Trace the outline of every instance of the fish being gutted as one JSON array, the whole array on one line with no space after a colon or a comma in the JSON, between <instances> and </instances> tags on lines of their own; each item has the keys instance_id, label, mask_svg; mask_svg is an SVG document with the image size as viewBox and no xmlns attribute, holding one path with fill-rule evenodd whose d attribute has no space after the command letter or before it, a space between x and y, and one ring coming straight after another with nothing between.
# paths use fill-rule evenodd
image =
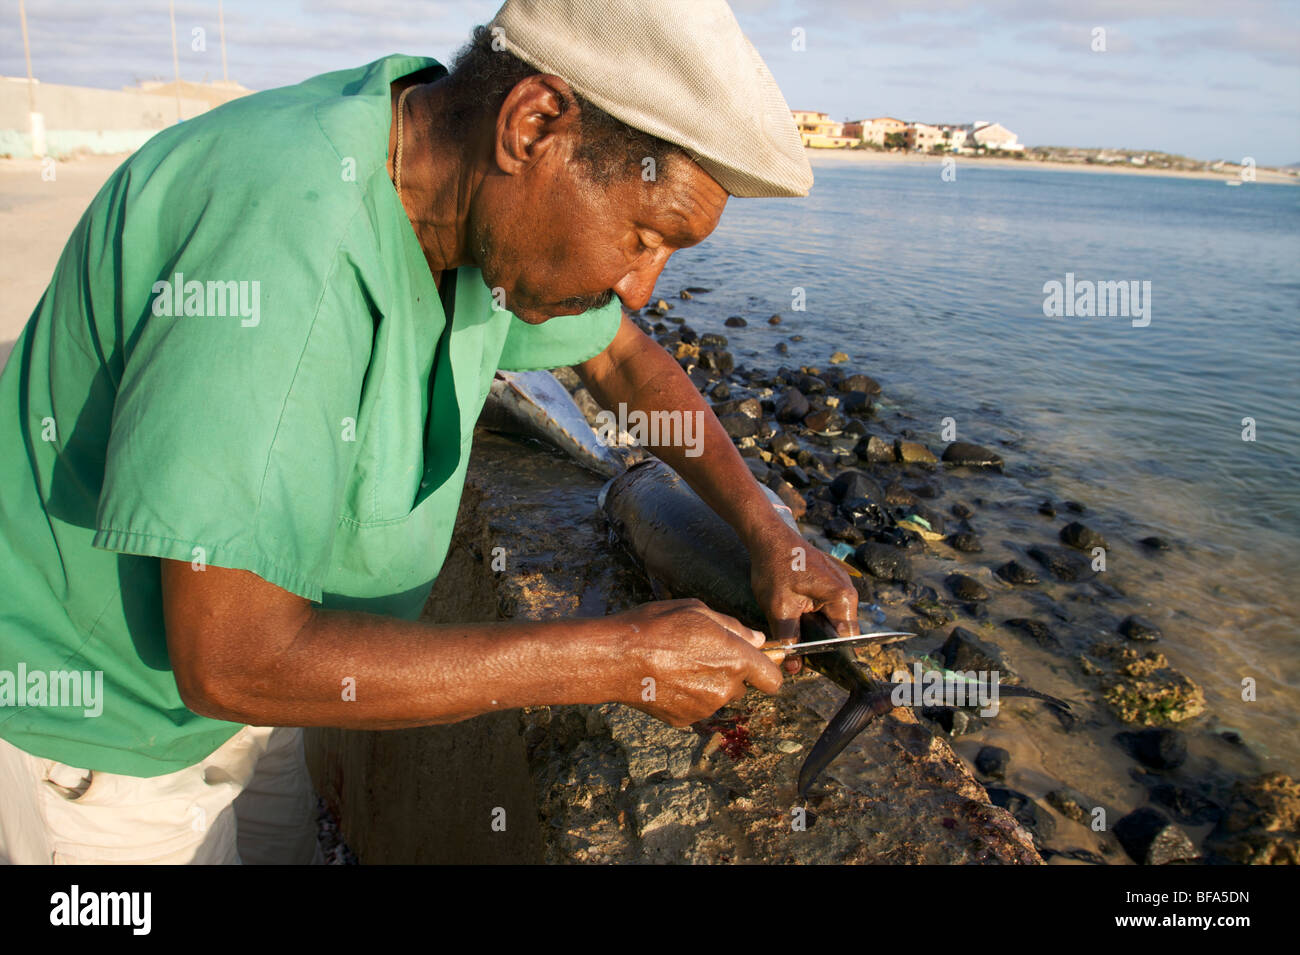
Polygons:
<instances>
[{"instance_id":1,"label":"fish being gutted","mask_svg":"<svg viewBox=\"0 0 1300 955\"><path fill-rule=\"evenodd\" d=\"M767 623L750 587L750 558L740 538L675 472L658 460L647 460L608 481L598 499L617 538L655 583L676 598L693 597L755 629L766 630ZM893 709L910 696L911 685L873 680L848 648L807 657L808 664L851 694L820 736L800 769L798 786L802 798L823 770L877 717ZM1067 703L1021 686L972 686L971 697L1028 696L1068 710ZM801 618L801 639L807 641L832 639L838 635L822 613L810 613ZM786 510L781 515L797 529Z\"/></svg>"}]
</instances>

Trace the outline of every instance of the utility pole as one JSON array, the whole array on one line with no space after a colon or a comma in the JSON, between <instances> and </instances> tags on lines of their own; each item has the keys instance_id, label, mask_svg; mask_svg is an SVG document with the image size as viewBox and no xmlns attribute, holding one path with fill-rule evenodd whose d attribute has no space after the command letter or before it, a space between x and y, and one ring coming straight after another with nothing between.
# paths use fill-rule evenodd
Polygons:
<instances>
[{"instance_id":1,"label":"utility pole","mask_svg":"<svg viewBox=\"0 0 1300 955\"><path fill-rule=\"evenodd\" d=\"M25 13L25 0L19 0L19 9L28 83L29 121L33 144L33 153L37 158L44 156L46 149L44 123L44 118L37 112L35 87L31 59L27 20Z\"/></svg>"},{"instance_id":2,"label":"utility pole","mask_svg":"<svg viewBox=\"0 0 1300 955\"><path fill-rule=\"evenodd\" d=\"M171 36L175 81L177 109L177 123L183 120L182 114L181 91L176 34L174 0L169 0L169 6L171 25Z\"/></svg>"},{"instance_id":3,"label":"utility pole","mask_svg":"<svg viewBox=\"0 0 1300 955\"><path fill-rule=\"evenodd\" d=\"M219 25L223 72L223 82L229 82L224 24L223 0L219 0Z\"/></svg>"}]
</instances>

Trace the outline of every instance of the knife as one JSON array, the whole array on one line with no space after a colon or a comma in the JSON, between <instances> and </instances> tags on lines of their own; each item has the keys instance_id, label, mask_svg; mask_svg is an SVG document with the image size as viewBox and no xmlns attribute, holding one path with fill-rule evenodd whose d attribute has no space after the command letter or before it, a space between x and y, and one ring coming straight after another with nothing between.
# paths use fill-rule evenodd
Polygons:
<instances>
[{"instance_id":1,"label":"knife","mask_svg":"<svg viewBox=\"0 0 1300 955\"><path fill-rule=\"evenodd\" d=\"M913 632L887 631L880 631L870 633L791 644L780 641L768 641L759 648L762 652L770 655L772 651L779 651L787 657L829 652L841 647L853 647L877 643L884 643L915 636Z\"/></svg>"}]
</instances>

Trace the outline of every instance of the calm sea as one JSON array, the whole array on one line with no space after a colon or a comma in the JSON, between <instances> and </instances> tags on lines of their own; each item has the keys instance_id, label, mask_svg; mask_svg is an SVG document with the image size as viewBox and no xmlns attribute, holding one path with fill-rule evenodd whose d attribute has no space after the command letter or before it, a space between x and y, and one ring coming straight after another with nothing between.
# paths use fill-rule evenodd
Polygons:
<instances>
[{"instance_id":1,"label":"calm sea","mask_svg":"<svg viewBox=\"0 0 1300 955\"><path fill-rule=\"evenodd\" d=\"M662 295L687 285L713 286L715 292L679 309L697 329L725 331L738 361L756 367L819 363L841 348L914 417L919 435L937 449L943 417L955 418L961 437L982 443L1011 442L1012 477L1042 496L1084 500L1098 529L1131 542L1154 533L1177 542L1154 580L1129 587L1149 599L1167 634L1162 649L1199 683L1224 724L1242 728L1278 761L1300 767L1294 722L1300 710L1300 554L1300 187L1249 183L1234 188L1217 181L957 165L954 181L943 180L940 167L814 159L816 183L808 200L731 200L718 230L702 246L675 255L658 287ZM1047 317L1044 283L1083 281L1149 282L1149 324L1137 328L1132 317ZM1239 699L1239 673L1257 677L1259 700L1252 705ZM772 348L791 333L805 336L783 359ZM741 331L720 327L726 314L742 314L751 324ZM791 308L796 288L804 289L806 311ZM765 325L774 311L786 319L778 330ZM1256 440L1242 437L1250 418Z\"/></svg>"}]
</instances>

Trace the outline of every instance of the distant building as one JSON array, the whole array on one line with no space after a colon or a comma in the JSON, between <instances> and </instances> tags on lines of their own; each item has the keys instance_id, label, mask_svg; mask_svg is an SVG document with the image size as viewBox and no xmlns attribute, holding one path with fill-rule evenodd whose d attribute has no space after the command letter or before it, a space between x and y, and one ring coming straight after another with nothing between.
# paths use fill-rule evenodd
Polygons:
<instances>
[{"instance_id":1,"label":"distant building","mask_svg":"<svg viewBox=\"0 0 1300 955\"><path fill-rule=\"evenodd\" d=\"M942 124L938 126L943 138L942 145L952 152L967 152L971 151L967 146L967 139L969 135L969 128L964 125L952 125Z\"/></svg>"},{"instance_id":2,"label":"distant building","mask_svg":"<svg viewBox=\"0 0 1300 955\"><path fill-rule=\"evenodd\" d=\"M847 137L856 137L859 141L884 146L887 141L886 137L892 134L903 134L907 125L904 121L890 117L878 117L869 119L864 119L844 124L843 135Z\"/></svg>"},{"instance_id":3,"label":"distant building","mask_svg":"<svg viewBox=\"0 0 1300 955\"><path fill-rule=\"evenodd\" d=\"M844 124L833 121L828 114L820 112L792 110L792 116L797 126L804 146L818 148L834 148L854 145L861 141L859 137L844 135Z\"/></svg>"},{"instance_id":4,"label":"distant building","mask_svg":"<svg viewBox=\"0 0 1300 955\"><path fill-rule=\"evenodd\" d=\"M934 146L943 144L944 140L942 131L939 127L923 123L908 123L904 131L906 145L909 150L922 151L931 151Z\"/></svg>"},{"instance_id":5,"label":"distant building","mask_svg":"<svg viewBox=\"0 0 1300 955\"><path fill-rule=\"evenodd\" d=\"M975 123L967 140L974 145L987 149L1014 152L1024 152L1024 145L1018 142L1018 137L1014 133L997 123Z\"/></svg>"},{"instance_id":6,"label":"distant building","mask_svg":"<svg viewBox=\"0 0 1300 955\"><path fill-rule=\"evenodd\" d=\"M179 94L182 98L206 101L212 109L227 102L253 93L235 81L226 82L198 83L186 81L142 81L138 86L122 88L127 92L141 92L160 96L175 97Z\"/></svg>"}]
</instances>

